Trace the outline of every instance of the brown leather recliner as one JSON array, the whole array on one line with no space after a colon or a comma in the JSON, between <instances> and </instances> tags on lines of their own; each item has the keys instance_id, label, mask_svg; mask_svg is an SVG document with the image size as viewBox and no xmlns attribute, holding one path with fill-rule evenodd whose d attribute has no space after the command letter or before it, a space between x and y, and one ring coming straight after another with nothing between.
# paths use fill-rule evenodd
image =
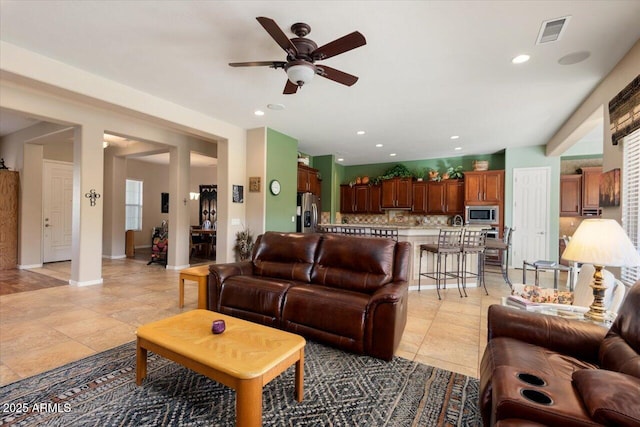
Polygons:
<instances>
[{"instance_id":1,"label":"brown leather recliner","mask_svg":"<svg viewBox=\"0 0 640 427\"><path fill-rule=\"evenodd\" d=\"M592 323L519 310L497 305L490 306L488 314L488 343L481 362L480 371L480 408L485 425L515 426L550 425L574 426L595 425L640 426L640 280L631 289L620 309L617 317L609 330Z\"/></svg>"},{"instance_id":2,"label":"brown leather recliner","mask_svg":"<svg viewBox=\"0 0 640 427\"><path fill-rule=\"evenodd\" d=\"M208 286L208 309L285 330L352 352L369 355L386 360L391 360L399 344L407 320L408 274L411 249L410 243L381 238L358 237L332 234L308 234L267 232L257 238L251 261L211 265Z\"/></svg>"}]
</instances>

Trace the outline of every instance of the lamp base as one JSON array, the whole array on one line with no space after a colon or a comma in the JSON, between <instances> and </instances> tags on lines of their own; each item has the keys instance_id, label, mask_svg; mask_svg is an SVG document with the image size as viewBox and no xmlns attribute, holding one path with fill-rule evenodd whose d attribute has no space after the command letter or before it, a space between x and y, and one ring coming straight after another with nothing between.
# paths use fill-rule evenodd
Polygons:
<instances>
[{"instance_id":1,"label":"lamp base","mask_svg":"<svg viewBox=\"0 0 640 427\"><path fill-rule=\"evenodd\" d=\"M590 307L589 311L583 316L591 320L604 323L606 318L606 309L603 303L605 294L606 286L604 286L604 281L602 272L603 266L595 265L594 264L595 270L593 277L593 283L590 285L593 290L594 300Z\"/></svg>"}]
</instances>

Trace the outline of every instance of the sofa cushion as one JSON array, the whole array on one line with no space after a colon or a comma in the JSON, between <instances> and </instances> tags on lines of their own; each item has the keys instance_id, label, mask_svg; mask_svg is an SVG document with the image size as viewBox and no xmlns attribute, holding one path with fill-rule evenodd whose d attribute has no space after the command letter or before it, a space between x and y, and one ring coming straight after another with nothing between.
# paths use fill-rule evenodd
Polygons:
<instances>
[{"instance_id":1,"label":"sofa cushion","mask_svg":"<svg viewBox=\"0 0 640 427\"><path fill-rule=\"evenodd\" d=\"M596 421L606 425L627 426L640 426L640 379L616 372L603 370L580 370L573 373L574 384L592 418Z\"/></svg>"},{"instance_id":2,"label":"sofa cushion","mask_svg":"<svg viewBox=\"0 0 640 427\"><path fill-rule=\"evenodd\" d=\"M640 307L640 280L631 289L628 293L620 309L616 318L600 346L599 355L601 366L605 369L620 372L640 378L640 321L638 321L638 307Z\"/></svg>"},{"instance_id":3,"label":"sofa cushion","mask_svg":"<svg viewBox=\"0 0 640 427\"><path fill-rule=\"evenodd\" d=\"M366 294L317 285L302 285L289 288L286 296L282 315L283 327L287 330L327 342L340 345L353 351L362 352L363 348L364 332L369 296Z\"/></svg>"},{"instance_id":4,"label":"sofa cushion","mask_svg":"<svg viewBox=\"0 0 640 427\"><path fill-rule=\"evenodd\" d=\"M317 234L303 234L268 232L261 236L255 248L253 262L255 275L309 282L318 243L322 235Z\"/></svg>"},{"instance_id":5,"label":"sofa cushion","mask_svg":"<svg viewBox=\"0 0 640 427\"><path fill-rule=\"evenodd\" d=\"M325 235L319 245L316 265L312 272L311 279L312 283L358 292L371 294L380 287L392 281L393 272L393 264L395 252L396 242L390 239L344 236Z\"/></svg>"},{"instance_id":6,"label":"sofa cushion","mask_svg":"<svg viewBox=\"0 0 640 427\"><path fill-rule=\"evenodd\" d=\"M275 326L280 326L281 311L285 293L292 286L293 282L256 276L233 276L224 281L220 291L220 312L242 318L247 320Z\"/></svg>"}]
</instances>

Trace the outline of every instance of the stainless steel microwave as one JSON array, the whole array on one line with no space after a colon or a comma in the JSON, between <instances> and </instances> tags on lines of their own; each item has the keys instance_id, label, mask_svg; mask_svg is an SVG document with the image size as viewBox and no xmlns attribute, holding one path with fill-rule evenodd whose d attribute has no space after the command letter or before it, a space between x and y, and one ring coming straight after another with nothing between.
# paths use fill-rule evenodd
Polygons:
<instances>
[{"instance_id":1,"label":"stainless steel microwave","mask_svg":"<svg viewBox=\"0 0 640 427\"><path fill-rule=\"evenodd\" d=\"M466 223L471 224L499 224L499 206L466 206L466 212L465 219Z\"/></svg>"}]
</instances>

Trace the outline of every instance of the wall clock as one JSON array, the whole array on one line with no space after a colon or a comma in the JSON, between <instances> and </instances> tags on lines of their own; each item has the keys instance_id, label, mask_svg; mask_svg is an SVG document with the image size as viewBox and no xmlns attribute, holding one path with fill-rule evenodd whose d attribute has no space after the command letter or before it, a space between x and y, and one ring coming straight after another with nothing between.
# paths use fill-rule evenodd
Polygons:
<instances>
[{"instance_id":1,"label":"wall clock","mask_svg":"<svg viewBox=\"0 0 640 427\"><path fill-rule=\"evenodd\" d=\"M270 184L270 190L273 195L277 195L279 194L281 190L281 186L279 181L277 180L272 180Z\"/></svg>"}]
</instances>

